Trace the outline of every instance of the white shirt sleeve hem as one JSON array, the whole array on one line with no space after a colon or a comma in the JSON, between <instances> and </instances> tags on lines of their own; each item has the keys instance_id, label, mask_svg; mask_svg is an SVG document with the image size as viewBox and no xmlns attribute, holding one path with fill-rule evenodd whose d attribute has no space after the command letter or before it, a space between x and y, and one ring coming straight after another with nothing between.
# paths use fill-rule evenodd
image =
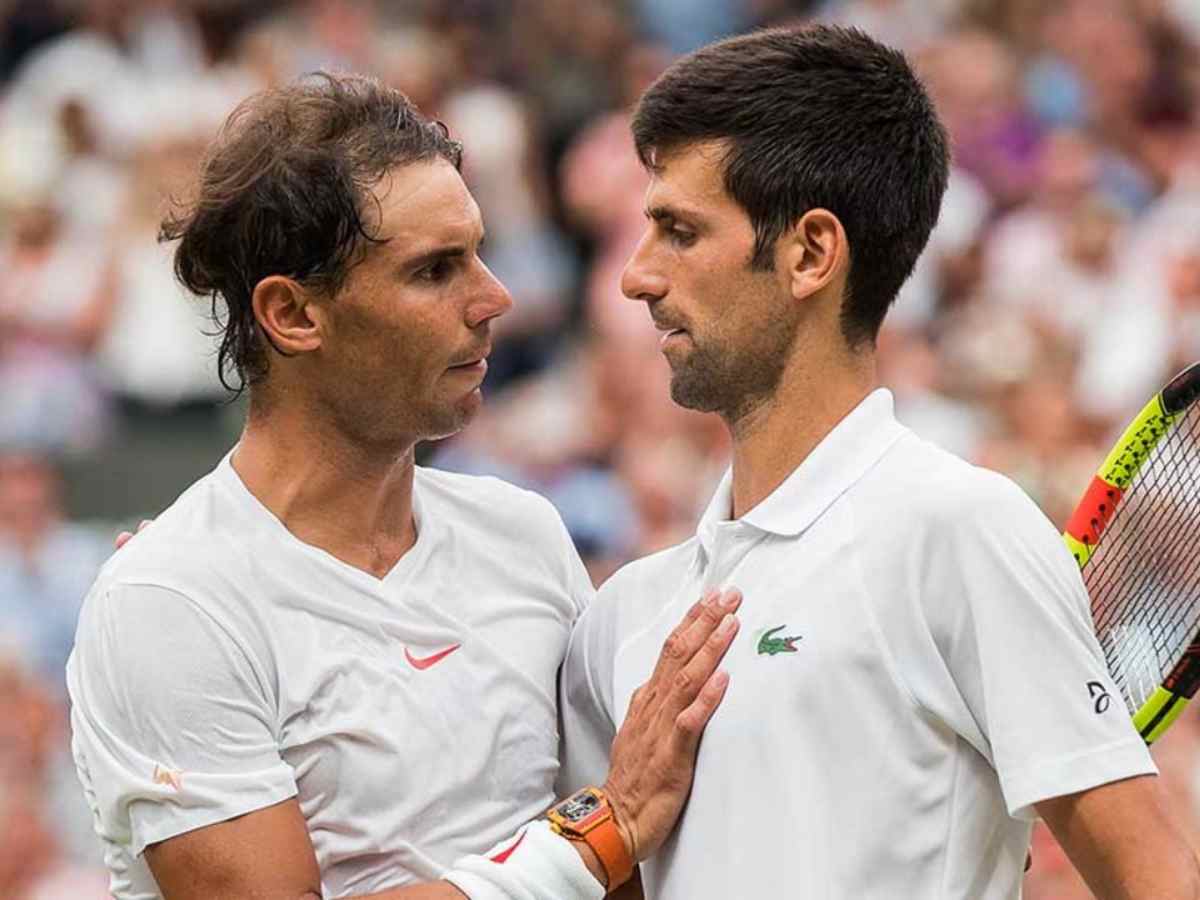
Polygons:
<instances>
[{"instance_id":1,"label":"white shirt sleeve hem","mask_svg":"<svg viewBox=\"0 0 1200 900\"><path fill-rule=\"evenodd\" d=\"M1138 738L1132 740L1126 739L1081 753L1035 763L1003 778L1003 788L1010 815L1016 819L1032 821L1039 817L1034 805L1045 800L1078 792L1139 775L1157 775L1158 771L1143 742Z\"/></svg>"},{"instance_id":2,"label":"white shirt sleeve hem","mask_svg":"<svg viewBox=\"0 0 1200 900\"><path fill-rule=\"evenodd\" d=\"M270 786L256 794L246 796L240 803L231 803L220 808L211 808L189 811L188 815L169 815L162 817L152 825L134 826L130 852L133 857L140 857L147 846L202 828L270 807L296 796L298 792L295 783L280 783Z\"/></svg>"}]
</instances>

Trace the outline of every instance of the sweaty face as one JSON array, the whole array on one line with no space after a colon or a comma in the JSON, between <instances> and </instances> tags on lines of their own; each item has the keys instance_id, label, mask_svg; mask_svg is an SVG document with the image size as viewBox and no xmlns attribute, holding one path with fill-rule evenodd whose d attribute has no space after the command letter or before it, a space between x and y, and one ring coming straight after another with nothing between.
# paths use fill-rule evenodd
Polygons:
<instances>
[{"instance_id":1,"label":"sweaty face","mask_svg":"<svg viewBox=\"0 0 1200 900\"><path fill-rule=\"evenodd\" d=\"M671 395L678 404L695 410L717 412L732 423L773 397L795 340L799 319L782 279L773 271L755 271L751 266L755 237L748 214L724 191L720 144L696 144L657 158L646 200L647 229L622 275L622 292L629 298L646 302L657 329L663 332L661 347L672 371Z\"/></svg>"},{"instance_id":2,"label":"sweaty face","mask_svg":"<svg viewBox=\"0 0 1200 900\"><path fill-rule=\"evenodd\" d=\"M363 261L353 268L342 289L328 303L322 346L321 400L343 431L366 443L437 438L459 431L481 405L480 387L487 369L486 358L490 350L489 322L511 308L511 297L477 256L484 233L479 210L454 166L441 158L398 168L385 176L373 190L378 202L378 234L385 242L369 246Z\"/></svg>"}]
</instances>

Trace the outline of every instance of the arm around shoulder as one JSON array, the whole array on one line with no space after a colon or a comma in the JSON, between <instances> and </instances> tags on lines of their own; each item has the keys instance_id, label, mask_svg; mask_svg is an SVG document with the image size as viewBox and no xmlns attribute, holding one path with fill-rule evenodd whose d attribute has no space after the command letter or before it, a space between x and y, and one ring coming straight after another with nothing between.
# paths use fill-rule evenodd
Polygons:
<instances>
[{"instance_id":1,"label":"arm around shoulder","mask_svg":"<svg viewBox=\"0 0 1200 900\"><path fill-rule=\"evenodd\" d=\"M1035 807L1099 900L1200 900L1200 864L1195 853L1167 813L1159 795L1160 788L1155 776L1139 776L1040 802Z\"/></svg>"}]
</instances>

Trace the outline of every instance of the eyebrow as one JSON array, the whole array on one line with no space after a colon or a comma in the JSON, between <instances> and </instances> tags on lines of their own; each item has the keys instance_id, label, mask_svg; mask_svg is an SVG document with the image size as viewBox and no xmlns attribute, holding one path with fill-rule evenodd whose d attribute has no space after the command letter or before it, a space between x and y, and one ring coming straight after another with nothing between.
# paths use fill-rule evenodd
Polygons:
<instances>
[{"instance_id":1,"label":"eyebrow","mask_svg":"<svg viewBox=\"0 0 1200 900\"><path fill-rule=\"evenodd\" d=\"M418 254L405 260L400 267L406 270L416 270L442 260L450 260L462 258L467 254L467 244L453 244L446 246L438 247ZM477 246L484 246L486 235L482 235Z\"/></svg>"},{"instance_id":2,"label":"eyebrow","mask_svg":"<svg viewBox=\"0 0 1200 900\"><path fill-rule=\"evenodd\" d=\"M460 258L466 255L466 246L458 245L454 246L437 248L406 259L401 265L402 269L411 270L420 269L444 259L447 260Z\"/></svg>"},{"instance_id":3,"label":"eyebrow","mask_svg":"<svg viewBox=\"0 0 1200 900\"><path fill-rule=\"evenodd\" d=\"M705 219L700 213L687 209L681 209L665 204L659 204L645 209L644 214L647 218L657 222L670 221L678 219L685 219L697 225L705 224Z\"/></svg>"}]
</instances>

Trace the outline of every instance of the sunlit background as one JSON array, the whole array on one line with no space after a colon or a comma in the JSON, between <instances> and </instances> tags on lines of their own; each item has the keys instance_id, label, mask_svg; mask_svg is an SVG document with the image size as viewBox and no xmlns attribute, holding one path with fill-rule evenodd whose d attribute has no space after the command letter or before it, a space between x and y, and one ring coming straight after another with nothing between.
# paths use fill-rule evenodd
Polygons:
<instances>
[{"instance_id":1,"label":"sunlit background","mask_svg":"<svg viewBox=\"0 0 1200 900\"><path fill-rule=\"evenodd\" d=\"M154 239L169 197L185 197L200 153L226 114L246 94L322 67L372 73L403 90L466 143L464 173L488 223L487 263L515 295L515 310L496 323L485 413L459 438L421 450L427 464L498 475L547 494L558 507L597 582L626 560L687 538L728 457L721 423L672 406L656 337L643 306L621 298L617 276L641 229L644 177L626 131L630 104L673 56L728 33L805 18L856 25L911 53L954 138L956 165L938 228L880 337L880 362L904 423L956 453L1013 476L1060 526L1121 425L1171 373L1200 356L1200 51L1200 5L1192 0L853 0L844 3L773 0L493 0L270 3L259 0L0 0L0 897L16 900L88 900L107 896L107 880L67 751L63 673L80 601L119 530L162 509L236 441L242 408L226 402L216 377L210 310L174 285L169 250ZM1200 714L1194 713L1155 749L1177 812L1200 848ZM1027 898L1069 900L1089 896L1043 831L1037 833Z\"/></svg>"}]
</instances>

